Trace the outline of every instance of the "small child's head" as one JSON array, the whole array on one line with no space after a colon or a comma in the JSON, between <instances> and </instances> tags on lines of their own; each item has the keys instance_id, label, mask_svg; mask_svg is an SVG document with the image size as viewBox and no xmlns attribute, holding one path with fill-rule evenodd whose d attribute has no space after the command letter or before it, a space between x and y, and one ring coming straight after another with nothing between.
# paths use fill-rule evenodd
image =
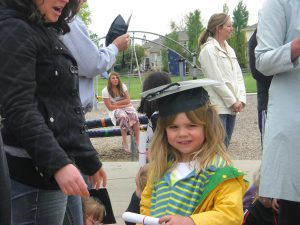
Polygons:
<instances>
[{"instance_id":1,"label":"small child's head","mask_svg":"<svg viewBox=\"0 0 300 225\"><path fill-rule=\"evenodd\" d=\"M87 198L82 198L83 211L84 217L84 224L87 225L101 225L105 215L105 208L103 204L100 201L93 197L85 197Z\"/></svg>"},{"instance_id":2,"label":"small child's head","mask_svg":"<svg viewBox=\"0 0 300 225\"><path fill-rule=\"evenodd\" d=\"M159 99L159 118L157 122L157 127L150 146L149 156L149 160L151 167L151 177L156 181L161 178L168 167L168 162L171 158L175 163L180 162L185 162L195 160L198 162L198 169L199 171L211 162L215 155L220 155L229 163L229 158L224 148L224 130L215 107L210 103L208 94L202 86L215 84L215 81L205 79L181 82L177 85L173 84L169 87L163 87L159 89L155 89L152 93L148 91L148 98Z\"/></svg>"},{"instance_id":3,"label":"small child's head","mask_svg":"<svg viewBox=\"0 0 300 225\"><path fill-rule=\"evenodd\" d=\"M168 84L172 82L170 78L169 74L168 74L164 72L153 72L146 77L143 83L143 92L144 92L157 87ZM144 101L142 100L140 105L138 109L138 112L143 113L145 113L148 118L150 118L153 113L158 110L158 102L154 100L155 101L148 102L150 101Z\"/></svg>"},{"instance_id":4,"label":"small child's head","mask_svg":"<svg viewBox=\"0 0 300 225\"><path fill-rule=\"evenodd\" d=\"M141 194L145 187L147 182L147 169L148 165L147 164L142 167L141 166L137 174L135 179L136 183L136 193L137 197L141 198Z\"/></svg>"}]
</instances>

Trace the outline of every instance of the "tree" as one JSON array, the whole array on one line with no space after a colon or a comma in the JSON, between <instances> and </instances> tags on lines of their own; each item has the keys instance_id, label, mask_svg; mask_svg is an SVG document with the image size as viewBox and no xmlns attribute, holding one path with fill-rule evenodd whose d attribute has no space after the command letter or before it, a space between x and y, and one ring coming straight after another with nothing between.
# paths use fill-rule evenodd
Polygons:
<instances>
[{"instance_id":1,"label":"tree","mask_svg":"<svg viewBox=\"0 0 300 225\"><path fill-rule=\"evenodd\" d=\"M246 45L245 47L246 40L244 32L242 32L242 28L243 29L247 26L248 22L249 13L247 9L246 5L244 5L242 0L240 0L236 8L234 9L233 14L233 21L234 33L232 38L229 42L231 46L235 49L238 60L241 66L242 67L246 67L246 61L247 63L246 56Z\"/></svg>"},{"instance_id":2,"label":"tree","mask_svg":"<svg viewBox=\"0 0 300 225\"><path fill-rule=\"evenodd\" d=\"M78 14L87 27L91 24L91 13L89 9L88 3L86 2L82 4L80 10ZM91 39L96 45L96 46L100 47L99 45L100 39L98 35L92 31L88 29L89 35Z\"/></svg>"},{"instance_id":3,"label":"tree","mask_svg":"<svg viewBox=\"0 0 300 225\"><path fill-rule=\"evenodd\" d=\"M244 5L242 0L240 0L236 8L234 9L233 14L233 27L234 27L237 38L238 44L240 41L240 37L242 29L244 29L247 25L248 23L249 13L246 5Z\"/></svg>"},{"instance_id":4,"label":"tree","mask_svg":"<svg viewBox=\"0 0 300 225\"><path fill-rule=\"evenodd\" d=\"M193 52L196 52L198 39L200 34L203 30L204 29L203 25L201 21L201 13L198 9L193 12L190 12L187 16L186 14L185 19L186 31L189 39L188 44L188 49Z\"/></svg>"},{"instance_id":5,"label":"tree","mask_svg":"<svg viewBox=\"0 0 300 225\"><path fill-rule=\"evenodd\" d=\"M128 49L123 52L121 52L117 55L115 65L114 67L115 71L120 72L129 72L131 68L131 62L132 64L132 69L137 68L136 62L133 50L134 50L132 45ZM140 66L144 57L144 49L143 47L139 45L135 45L135 49L139 66ZM123 63L126 66L122 67ZM124 55L124 62L123 59L123 53Z\"/></svg>"},{"instance_id":6,"label":"tree","mask_svg":"<svg viewBox=\"0 0 300 225\"><path fill-rule=\"evenodd\" d=\"M225 2L223 5L223 13L227 14L227 16L229 12L229 8L227 4Z\"/></svg>"},{"instance_id":7,"label":"tree","mask_svg":"<svg viewBox=\"0 0 300 225\"><path fill-rule=\"evenodd\" d=\"M86 25L88 27L91 23L91 13L89 9L88 4L87 2L86 2L82 4L80 10L78 14Z\"/></svg>"}]
</instances>

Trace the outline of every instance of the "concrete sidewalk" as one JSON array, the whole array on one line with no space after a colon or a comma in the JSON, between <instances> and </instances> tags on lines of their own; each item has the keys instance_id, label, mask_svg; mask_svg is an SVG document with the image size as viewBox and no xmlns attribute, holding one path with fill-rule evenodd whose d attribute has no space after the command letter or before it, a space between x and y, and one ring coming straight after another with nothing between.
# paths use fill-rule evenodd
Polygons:
<instances>
[{"instance_id":1,"label":"concrete sidewalk","mask_svg":"<svg viewBox=\"0 0 300 225\"><path fill-rule=\"evenodd\" d=\"M123 212L127 209L132 194L135 189L135 176L139 168L138 162L103 162L104 166L108 176L108 182L107 187L110 197L112 204L113 209L118 225L125 225L124 221L122 220L122 216ZM246 178L250 183L252 182L253 172L258 168L260 164L260 160L233 160L234 166L243 171L247 174Z\"/></svg>"}]
</instances>

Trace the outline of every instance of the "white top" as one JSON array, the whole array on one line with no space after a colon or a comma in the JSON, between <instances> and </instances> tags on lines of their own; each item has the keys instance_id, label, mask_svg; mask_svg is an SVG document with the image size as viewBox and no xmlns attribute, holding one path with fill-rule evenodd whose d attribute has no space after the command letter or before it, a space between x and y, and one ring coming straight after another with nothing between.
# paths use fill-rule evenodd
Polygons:
<instances>
[{"instance_id":1,"label":"white top","mask_svg":"<svg viewBox=\"0 0 300 225\"><path fill-rule=\"evenodd\" d=\"M109 98L112 103L119 101L123 99L125 98L123 97L119 97L121 96L116 97L112 97L109 93L107 87L105 87L102 91L102 98ZM108 108L106 107L108 114L111 119L113 124L116 126L116 119L114 115L115 111L116 110L108 110ZM123 88L125 94L126 90L127 92L127 87L123 82L122 85Z\"/></svg>"},{"instance_id":2,"label":"white top","mask_svg":"<svg viewBox=\"0 0 300 225\"><path fill-rule=\"evenodd\" d=\"M181 162L177 163L175 167L172 170L170 174L170 179L171 185L173 185L178 181L186 177L192 172L196 169L195 168L196 162L195 161L192 161L188 162Z\"/></svg>"},{"instance_id":3,"label":"white top","mask_svg":"<svg viewBox=\"0 0 300 225\"><path fill-rule=\"evenodd\" d=\"M202 47L199 55L199 59L204 76L211 79L219 81L220 83L219 85L215 85L212 87L206 87L211 100L212 104L217 105L220 114L235 114L230 108L236 101L240 101L246 104L246 93L244 81L241 69L237 60L236 54L233 49L229 46L227 42L225 41L227 52L222 49L218 41L211 37L209 37L208 40Z\"/></svg>"}]
</instances>

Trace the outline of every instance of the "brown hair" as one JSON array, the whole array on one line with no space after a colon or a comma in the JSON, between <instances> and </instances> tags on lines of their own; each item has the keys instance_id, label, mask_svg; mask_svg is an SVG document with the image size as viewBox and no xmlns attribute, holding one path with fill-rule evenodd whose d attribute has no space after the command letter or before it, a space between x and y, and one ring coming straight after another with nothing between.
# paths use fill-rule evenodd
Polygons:
<instances>
[{"instance_id":1,"label":"brown hair","mask_svg":"<svg viewBox=\"0 0 300 225\"><path fill-rule=\"evenodd\" d=\"M116 76L118 78L119 82L117 86L117 91L118 89L119 94L121 97L125 95L125 92L124 92L122 83L120 77L119 73L113 71L112 73L111 71L109 75L107 87L109 95L113 97L113 98L117 96L115 94L112 90L112 87L111 80L110 80L112 76Z\"/></svg>"},{"instance_id":2,"label":"brown hair","mask_svg":"<svg viewBox=\"0 0 300 225\"><path fill-rule=\"evenodd\" d=\"M224 13L216 13L218 14L213 14L210 18L208 22L207 29L206 29L201 33L199 38L198 41L198 48L200 51L201 45L202 45L207 42L208 37L215 37L216 31L218 27L222 27L230 18L230 16Z\"/></svg>"}]
</instances>

